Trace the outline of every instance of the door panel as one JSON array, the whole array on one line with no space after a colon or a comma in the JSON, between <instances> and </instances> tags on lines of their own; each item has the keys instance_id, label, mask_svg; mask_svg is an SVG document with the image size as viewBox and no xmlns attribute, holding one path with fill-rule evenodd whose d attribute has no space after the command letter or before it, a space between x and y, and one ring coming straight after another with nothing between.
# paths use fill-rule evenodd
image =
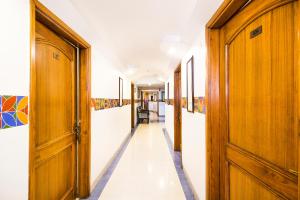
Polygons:
<instances>
[{"instance_id":1,"label":"door panel","mask_svg":"<svg viewBox=\"0 0 300 200\"><path fill-rule=\"evenodd\" d=\"M75 79L75 75L76 71L75 64L76 55L73 47L43 25L36 21L36 66L35 70L36 76L36 86L35 90L36 102L35 109L36 123L35 132L35 147L34 152L35 156L34 167L34 198L38 200L43 199L55 200L60 199L74 199L75 195L76 165L75 161L76 151L76 138L73 132L73 126L75 123L75 112L76 114L75 97L76 88Z\"/></svg>"},{"instance_id":2,"label":"door panel","mask_svg":"<svg viewBox=\"0 0 300 200\"><path fill-rule=\"evenodd\" d=\"M175 71L174 74L174 150L177 151L182 151L182 117L181 92L181 65L179 65Z\"/></svg>"},{"instance_id":3,"label":"door panel","mask_svg":"<svg viewBox=\"0 0 300 200\"><path fill-rule=\"evenodd\" d=\"M230 199L298 199L298 160L297 107L296 76L297 68L295 62L296 47L294 43L296 36L295 26L297 18L295 13L298 6L298 1L288 1L284 4L274 0L267 0L270 6L263 10L257 6L257 14L251 4L258 3L263 0L257 0L244 8L223 27L221 31L222 37L220 50L225 52L220 54L226 56L223 64L224 70L220 70L223 77L225 88L225 105L221 105L225 108L224 118L227 124L223 130L225 146L225 158L222 165L225 170L223 176L225 177L226 197ZM240 18L252 12L254 17ZM237 32L232 31L233 27Z\"/></svg>"},{"instance_id":4,"label":"door panel","mask_svg":"<svg viewBox=\"0 0 300 200\"><path fill-rule=\"evenodd\" d=\"M279 197L272 193L268 190L261 186L259 183L248 176L238 168L232 165L230 165L229 174L230 172L230 186L231 190L230 195L230 199L240 200L244 199L248 199L259 200L259 199L266 200L276 200L280 199ZM241 185L245 186L243 190L241 190L237 187L235 186L240 185Z\"/></svg>"}]
</instances>

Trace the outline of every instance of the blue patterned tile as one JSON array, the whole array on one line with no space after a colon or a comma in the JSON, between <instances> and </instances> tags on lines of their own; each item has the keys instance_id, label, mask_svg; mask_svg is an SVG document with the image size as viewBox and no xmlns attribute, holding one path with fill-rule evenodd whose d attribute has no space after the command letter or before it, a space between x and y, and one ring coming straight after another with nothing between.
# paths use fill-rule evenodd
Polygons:
<instances>
[{"instance_id":1,"label":"blue patterned tile","mask_svg":"<svg viewBox=\"0 0 300 200\"><path fill-rule=\"evenodd\" d=\"M16 112L2 112L2 128L9 128L16 127Z\"/></svg>"}]
</instances>

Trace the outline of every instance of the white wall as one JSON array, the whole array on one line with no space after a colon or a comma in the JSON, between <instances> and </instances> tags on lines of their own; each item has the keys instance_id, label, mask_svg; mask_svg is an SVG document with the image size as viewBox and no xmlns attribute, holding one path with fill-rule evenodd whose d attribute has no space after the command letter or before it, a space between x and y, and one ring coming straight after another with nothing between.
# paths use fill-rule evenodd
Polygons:
<instances>
[{"instance_id":1,"label":"white wall","mask_svg":"<svg viewBox=\"0 0 300 200\"><path fill-rule=\"evenodd\" d=\"M97 111L92 110L92 118L91 157L91 185L94 186L97 179L104 171L114 155L130 132L131 128L131 108L130 104L125 106ZM131 82L114 69L113 64L104 58L99 51L94 51L92 59L92 98L98 98L119 99L119 77L123 77L124 93L123 99L131 99Z\"/></svg>"},{"instance_id":2,"label":"white wall","mask_svg":"<svg viewBox=\"0 0 300 200\"><path fill-rule=\"evenodd\" d=\"M196 196L200 199L205 199L206 194L206 147L205 124L206 116L202 113L189 113L186 109L182 109L182 157L183 165L186 175L190 180ZM191 57L194 56L194 97L205 97L205 92L206 64L205 35L203 31L193 45L182 58L181 69L181 79L182 97L186 97L186 64ZM166 127L170 135L171 140L174 141L174 113L173 106L166 105ZM174 97L173 75L169 77L170 87L170 99ZM166 97L167 95L167 84L166 86Z\"/></svg>"},{"instance_id":3,"label":"white wall","mask_svg":"<svg viewBox=\"0 0 300 200\"><path fill-rule=\"evenodd\" d=\"M30 41L30 34L29 1L19 0L10 0L8 1L2 1L0 8L0 20L1 24L0 41L0 95L18 95L29 96L29 70L30 62L29 57L30 53L29 49ZM28 198L28 177L29 133L28 125L24 126L0 130L0 199L20 200Z\"/></svg>"},{"instance_id":4,"label":"white wall","mask_svg":"<svg viewBox=\"0 0 300 200\"><path fill-rule=\"evenodd\" d=\"M16 95L29 96L30 47L30 7L29 0L11 0L1 2L0 13L1 26L0 39L1 46L0 51L0 95ZM92 45L92 97L103 98L111 98L118 99L118 79L120 75L124 80L124 99L130 99L130 81L124 78L116 69L119 65L109 57L101 50L101 42L98 41L94 31L85 21L69 1L53 0L39 0L88 42ZM0 158L1 162L0 167L0 199L20 200L28 198L28 178L29 138L29 130L28 125L25 126L0 130ZM91 184L101 172L108 161L118 148L130 131L130 105L124 107L92 112L92 159Z\"/></svg>"},{"instance_id":5,"label":"white wall","mask_svg":"<svg viewBox=\"0 0 300 200\"><path fill-rule=\"evenodd\" d=\"M159 116L165 116L165 102L159 102Z\"/></svg>"},{"instance_id":6,"label":"white wall","mask_svg":"<svg viewBox=\"0 0 300 200\"><path fill-rule=\"evenodd\" d=\"M206 193L206 135L205 137L206 131L205 122L206 118L205 114L196 112L194 113L187 112L187 109L182 109L182 156L184 169L192 184L197 196L201 199L205 199ZM182 59L181 69L182 91L182 97L186 97L186 64L191 57L194 56L194 93L195 97L205 97L206 69L206 57L205 36L204 31L191 48Z\"/></svg>"},{"instance_id":7,"label":"white wall","mask_svg":"<svg viewBox=\"0 0 300 200\"><path fill-rule=\"evenodd\" d=\"M174 106L172 105L165 104L165 126L169 134L171 140L174 145ZM165 93L166 103L168 99L168 88L167 84L169 83L169 99L174 99L174 77L172 76L171 75L165 84Z\"/></svg>"},{"instance_id":8,"label":"white wall","mask_svg":"<svg viewBox=\"0 0 300 200\"><path fill-rule=\"evenodd\" d=\"M149 101L149 111L157 112L158 103L153 101Z\"/></svg>"}]
</instances>

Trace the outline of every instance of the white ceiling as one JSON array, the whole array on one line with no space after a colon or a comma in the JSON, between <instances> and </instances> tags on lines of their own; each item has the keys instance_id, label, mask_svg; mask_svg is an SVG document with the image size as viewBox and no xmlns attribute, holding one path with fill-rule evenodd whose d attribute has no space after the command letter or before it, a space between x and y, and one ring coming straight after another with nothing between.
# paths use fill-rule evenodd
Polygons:
<instances>
[{"instance_id":1,"label":"white ceiling","mask_svg":"<svg viewBox=\"0 0 300 200\"><path fill-rule=\"evenodd\" d=\"M105 48L110 50L118 59L122 66L120 70L138 84L156 84L162 82L167 78L169 73L175 68L180 59L204 28L206 23L220 4L222 0L70 0L89 24L95 29L101 41L105 41Z\"/></svg>"}]
</instances>

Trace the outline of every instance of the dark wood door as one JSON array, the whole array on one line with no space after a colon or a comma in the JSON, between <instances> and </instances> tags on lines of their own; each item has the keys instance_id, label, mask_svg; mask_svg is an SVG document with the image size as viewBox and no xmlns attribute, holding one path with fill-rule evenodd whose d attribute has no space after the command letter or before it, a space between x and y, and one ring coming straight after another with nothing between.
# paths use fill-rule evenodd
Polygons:
<instances>
[{"instance_id":1,"label":"dark wood door","mask_svg":"<svg viewBox=\"0 0 300 200\"><path fill-rule=\"evenodd\" d=\"M75 199L76 167L76 137L72 130L75 123L76 105L76 80L76 69L75 65L76 57L75 49L70 44L65 41L39 22L36 22L36 60L34 72L36 79L35 91L31 94L35 96L35 106L36 110L33 111L36 119L34 128L35 140L35 146L33 150L34 158L34 167L30 184L31 192L31 198L38 200L45 199L49 200L68 199Z\"/></svg>"},{"instance_id":2,"label":"dark wood door","mask_svg":"<svg viewBox=\"0 0 300 200\"><path fill-rule=\"evenodd\" d=\"M174 73L174 150L177 151L181 151L182 149L182 115L181 94L181 66L180 64Z\"/></svg>"},{"instance_id":3,"label":"dark wood door","mask_svg":"<svg viewBox=\"0 0 300 200\"><path fill-rule=\"evenodd\" d=\"M284 199L298 199L298 122L299 118L297 105L299 101L297 95L299 68L296 57L299 46L295 43L299 34L294 27L299 24L298 1L256 0L245 7L227 23L220 31L221 42L220 46L221 60L220 78L221 82L220 92L222 100L222 108L221 129L224 145L222 145L223 151L221 155L221 174L223 186L224 199L241 200L251 199L255 200Z\"/></svg>"}]
</instances>

